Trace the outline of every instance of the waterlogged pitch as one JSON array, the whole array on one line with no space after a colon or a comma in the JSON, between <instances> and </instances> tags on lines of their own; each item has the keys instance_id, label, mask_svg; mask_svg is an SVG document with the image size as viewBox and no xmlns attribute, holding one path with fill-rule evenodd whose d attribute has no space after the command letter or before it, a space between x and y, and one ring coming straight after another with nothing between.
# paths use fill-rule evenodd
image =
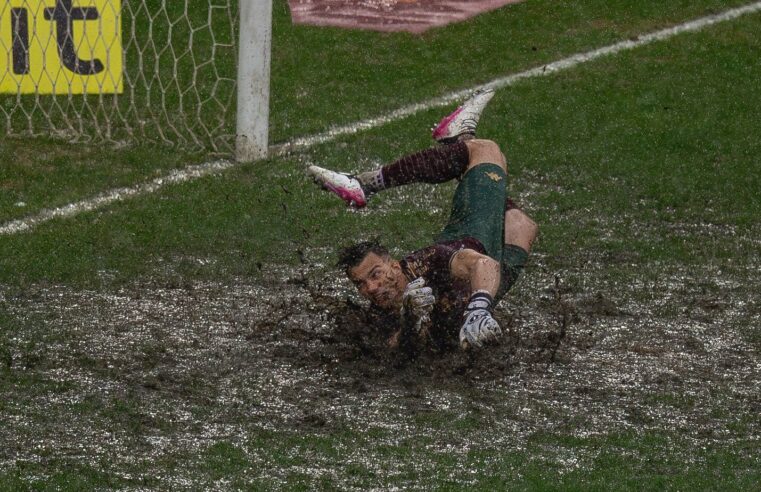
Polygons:
<instances>
[{"instance_id":1,"label":"waterlogged pitch","mask_svg":"<svg viewBox=\"0 0 761 492\"><path fill-rule=\"evenodd\" d=\"M741 328L759 317L755 295L742 285L749 271L708 282L691 271L665 269L655 296L648 280L610 281L598 266L563 271L574 287L546 271L544 258L536 258L516 298L496 313L506 332L500 345L480 353L389 353L382 338L367 331L351 293L306 267L265 272L274 280L255 284L195 282L184 285L142 285L109 292L40 286L15 299L10 313L24 329L5 346L13 355L12 370L29 378L5 390L4 414L10 419L0 434L17 470L43 474L49 466L75 466L107 478L106 484L168 487L227 486L277 487L325 483L341 488L433 486L445 482L461 486L537 482L544 476L574 484L605 464L596 480L620 482L611 472L634 465L651 480L670 470L693 484L709 468L718 482L750 487L758 457L752 437L757 435L761 373L755 348ZM730 468L713 470L715 461L728 460ZM661 456L662 463L647 463L651 456Z\"/></svg>"}]
</instances>

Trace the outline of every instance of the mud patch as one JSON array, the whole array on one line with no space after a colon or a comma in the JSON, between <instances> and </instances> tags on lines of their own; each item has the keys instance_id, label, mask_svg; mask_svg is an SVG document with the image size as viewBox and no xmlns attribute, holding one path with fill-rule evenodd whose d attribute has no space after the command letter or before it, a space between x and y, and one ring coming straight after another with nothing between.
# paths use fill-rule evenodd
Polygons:
<instances>
[{"instance_id":1,"label":"mud patch","mask_svg":"<svg viewBox=\"0 0 761 492\"><path fill-rule=\"evenodd\" d=\"M0 300L15 328L1 339L4 365L1 471L54 461L81 464L114 476L133 476L139 469L161 487L198 487L215 485L191 467L166 471L160 463L203 456L215 443L227 443L244 454L250 477L284 485L291 473L330 478L345 489L354 483L325 454L310 455L310 466L288 461L274 466L263 448L252 445L266 432L319 436L373 432L373 446L352 446L337 440L343 461L382 476L403 475L402 464L395 470L381 447L423 441L427 452L463 457L475 449L526 449L536 436L550 434L584 439L621 433L675 433L697 446L761 438L760 422L761 366L757 349L745 339L740 327L759 318L743 282L723 277L722 286L692 277L691 270L667 269L655 296L651 282L615 282L594 269L547 274L539 254L512 297L496 311L506 333L501 344L484 351L467 353L453 349L388 352L383 334L368 330L361 301L329 272L273 270L267 283L165 285L151 282L108 293L44 286L20 293L4 290ZM548 447L534 458L567 472L593 463L598 450ZM455 476L454 483L469 484L466 476ZM420 462L423 471L436 465ZM691 309L672 310L674 303Z\"/></svg>"}]
</instances>

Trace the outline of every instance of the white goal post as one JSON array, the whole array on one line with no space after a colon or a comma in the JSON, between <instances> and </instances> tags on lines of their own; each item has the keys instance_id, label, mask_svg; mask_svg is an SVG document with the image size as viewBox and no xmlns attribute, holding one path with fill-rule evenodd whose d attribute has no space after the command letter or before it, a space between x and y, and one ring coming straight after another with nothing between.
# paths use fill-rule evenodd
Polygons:
<instances>
[{"instance_id":1,"label":"white goal post","mask_svg":"<svg viewBox=\"0 0 761 492\"><path fill-rule=\"evenodd\" d=\"M240 22L239 51L237 79L236 161L250 161L266 157L268 148L270 71L271 38L272 34L272 0L240 0Z\"/></svg>"},{"instance_id":2,"label":"white goal post","mask_svg":"<svg viewBox=\"0 0 761 492\"><path fill-rule=\"evenodd\" d=\"M109 143L119 148L147 142L162 143L180 149L235 156L242 161L266 157L268 142L270 52L272 28L272 0L0 0L0 125L4 125L6 135L13 137L50 137L78 143L92 144Z\"/></svg>"}]
</instances>

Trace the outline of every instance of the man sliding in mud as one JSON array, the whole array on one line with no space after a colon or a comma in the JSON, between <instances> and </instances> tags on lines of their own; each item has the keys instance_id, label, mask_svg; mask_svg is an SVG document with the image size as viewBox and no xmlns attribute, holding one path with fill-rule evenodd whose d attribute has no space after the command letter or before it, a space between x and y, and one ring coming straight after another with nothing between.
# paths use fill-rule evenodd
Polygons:
<instances>
[{"instance_id":1,"label":"man sliding in mud","mask_svg":"<svg viewBox=\"0 0 761 492\"><path fill-rule=\"evenodd\" d=\"M480 348L501 336L501 328L492 315L493 309L516 281L524 266L538 230L537 225L508 198L506 189L507 169L505 156L494 141L475 138L475 130L483 110L494 94L492 90L482 90L475 93L433 130L433 138L442 145L409 155L379 169L353 176L310 165L307 173L322 187L336 194L353 207L364 207L372 195L385 189L417 182L438 183L459 179L449 221L434 244L414 252L400 260L393 259L386 248L375 242L362 242L343 249L338 262L362 295L370 301L385 323L394 326L387 345L398 348L404 334L417 333L422 338L429 337L439 345L452 343L459 334L460 346Z\"/></svg>"}]
</instances>

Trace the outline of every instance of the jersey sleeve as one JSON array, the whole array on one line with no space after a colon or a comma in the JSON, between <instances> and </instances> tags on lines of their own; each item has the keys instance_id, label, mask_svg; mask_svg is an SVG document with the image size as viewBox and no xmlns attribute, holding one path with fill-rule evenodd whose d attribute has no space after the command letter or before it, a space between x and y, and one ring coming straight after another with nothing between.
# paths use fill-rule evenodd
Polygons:
<instances>
[{"instance_id":1,"label":"jersey sleeve","mask_svg":"<svg viewBox=\"0 0 761 492\"><path fill-rule=\"evenodd\" d=\"M478 240L471 238L437 243L413 252L401 261L402 268L409 281L422 277L433 287L444 288L451 284L450 263L455 254L463 249L473 249L481 253L485 252L483 245Z\"/></svg>"},{"instance_id":2,"label":"jersey sleeve","mask_svg":"<svg viewBox=\"0 0 761 492\"><path fill-rule=\"evenodd\" d=\"M467 304L467 300L470 294L470 286L469 281L452 277L450 271L450 263L455 254L464 249L472 249L484 255L485 249L478 239L470 238L465 238L451 241L440 242L414 252L400 261L403 272L409 281L423 276L427 285L431 287L436 301L431 316L431 329L430 333L435 339L448 340L457 339L452 336L457 333L462 321L462 314Z\"/></svg>"}]
</instances>

